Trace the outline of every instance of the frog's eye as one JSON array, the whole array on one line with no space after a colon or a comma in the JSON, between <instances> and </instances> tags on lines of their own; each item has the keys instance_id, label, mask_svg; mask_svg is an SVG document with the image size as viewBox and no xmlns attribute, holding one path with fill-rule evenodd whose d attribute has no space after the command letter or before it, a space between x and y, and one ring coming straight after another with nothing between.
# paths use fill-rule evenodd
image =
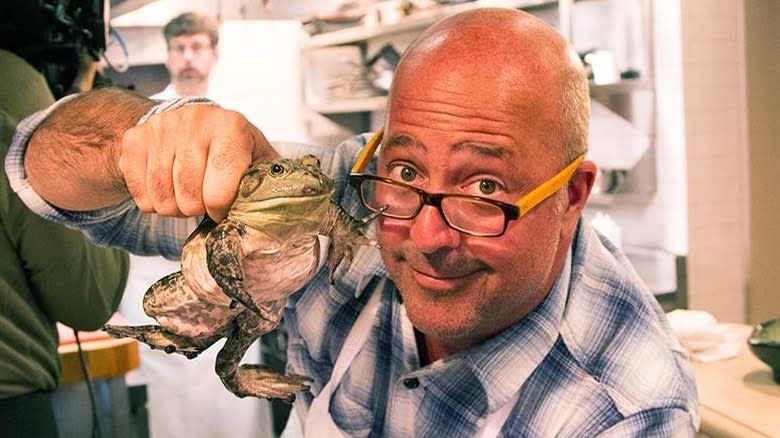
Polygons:
<instances>
[{"instance_id":1,"label":"frog's eye","mask_svg":"<svg viewBox=\"0 0 780 438\"><path fill-rule=\"evenodd\" d=\"M284 169L285 170L283 166L279 164L273 164L270 169L269 173L274 176L278 176L284 173Z\"/></svg>"}]
</instances>

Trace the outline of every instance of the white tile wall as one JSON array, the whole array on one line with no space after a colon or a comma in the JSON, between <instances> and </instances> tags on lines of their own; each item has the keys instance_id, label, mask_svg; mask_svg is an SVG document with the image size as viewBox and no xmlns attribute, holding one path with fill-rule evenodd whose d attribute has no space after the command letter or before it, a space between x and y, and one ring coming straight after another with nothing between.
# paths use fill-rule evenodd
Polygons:
<instances>
[{"instance_id":1,"label":"white tile wall","mask_svg":"<svg viewBox=\"0 0 780 438\"><path fill-rule=\"evenodd\" d=\"M680 0L681 8L685 130L688 166L689 302L691 307L710 311L718 320L742 322L746 316L745 294L748 240L747 141L745 131L745 113L743 0Z\"/></svg>"}]
</instances>

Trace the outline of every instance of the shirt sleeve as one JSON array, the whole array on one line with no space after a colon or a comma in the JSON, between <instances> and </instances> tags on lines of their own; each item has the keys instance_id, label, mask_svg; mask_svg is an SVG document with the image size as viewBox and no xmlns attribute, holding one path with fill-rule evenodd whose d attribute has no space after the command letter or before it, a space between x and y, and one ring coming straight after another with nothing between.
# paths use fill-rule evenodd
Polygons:
<instances>
[{"instance_id":1,"label":"shirt sleeve","mask_svg":"<svg viewBox=\"0 0 780 438\"><path fill-rule=\"evenodd\" d=\"M47 220L80 230L98 245L119 247L140 255L161 255L169 259L177 259L189 233L197 226L201 218L172 218L141 212L131 200L106 208L89 211L71 211L58 208L48 203L34 190L26 176L24 169L24 156L28 142L35 130L54 109L76 95L71 95L60 100L51 106L27 117L17 125L5 162L5 169L12 189L31 211Z\"/></svg>"},{"instance_id":2,"label":"shirt sleeve","mask_svg":"<svg viewBox=\"0 0 780 438\"><path fill-rule=\"evenodd\" d=\"M58 208L48 203L33 189L24 171L24 156L28 142L35 130L52 111L74 96L67 96L53 105L26 118L17 127L5 163L10 185L24 203L36 214L48 220L81 230L97 245L119 247L140 255L161 255L169 259L178 259L187 237L199 222L201 218L172 218L141 212L131 199L114 206L90 211L71 211ZM331 175L336 184L335 200L341 203L349 213L356 217L361 217L366 214L355 198L344 197L345 192L349 192L348 183L349 171L355 158L370 137L367 133L346 140L334 149L300 143L274 142L274 146L281 155L292 157L310 153L319 156L324 170ZM180 98L161 103L148 112L141 121L153 113L170 110L184 104L209 103L206 99Z\"/></svg>"}]
</instances>

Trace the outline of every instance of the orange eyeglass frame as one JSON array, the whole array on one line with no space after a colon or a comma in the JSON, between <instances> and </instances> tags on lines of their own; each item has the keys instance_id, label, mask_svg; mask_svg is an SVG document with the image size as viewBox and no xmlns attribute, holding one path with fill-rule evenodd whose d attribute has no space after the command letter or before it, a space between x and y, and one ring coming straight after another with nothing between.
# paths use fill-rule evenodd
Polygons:
<instances>
[{"instance_id":1,"label":"orange eyeglass frame","mask_svg":"<svg viewBox=\"0 0 780 438\"><path fill-rule=\"evenodd\" d=\"M540 203L548 198L566 184L584 159L584 154L576 158L563 169L551 178L542 183L527 194L519 199L516 203L520 210L519 218L521 217ZM352 168L351 173L355 174L359 174L363 172L381 143L384 133L384 127L380 127L374 134L358 156Z\"/></svg>"}]
</instances>

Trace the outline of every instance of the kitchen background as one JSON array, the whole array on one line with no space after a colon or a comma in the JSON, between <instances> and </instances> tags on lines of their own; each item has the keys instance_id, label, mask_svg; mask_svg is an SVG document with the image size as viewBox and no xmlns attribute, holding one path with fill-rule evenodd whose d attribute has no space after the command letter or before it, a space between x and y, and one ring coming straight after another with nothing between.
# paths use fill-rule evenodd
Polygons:
<instances>
[{"instance_id":1,"label":"kitchen background","mask_svg":"<svg viewBox=\"0 0 780 438\"><path fill-rule=\"evenodd\" d=\"M270 139L334 144L352 133L372 129L382 122L384 107L383 87L392 71L392 51L401 52L433 19L464 8L495 5L525 8L559 28L592 67L594 103L590 155L603 169L587 214L618 239L637 268L665 306L706 310L722 321L755 323L780 315L780 296L773 287L780 283L777 248L780 244L780 192L775 186L780 155L780 89L776 83L780 70L780 3L775 0L727 0L439 1L372 1L112 0L111 21L125 42L127 56L116 41L108 51L114 82L148 95L163 89L168 81L164 63L166 50L161 28L173 16L190 9L215 14L221 21L220 60L211 77L211 88L225 106L244 112Z\"/></svg>"}]
</instances>

